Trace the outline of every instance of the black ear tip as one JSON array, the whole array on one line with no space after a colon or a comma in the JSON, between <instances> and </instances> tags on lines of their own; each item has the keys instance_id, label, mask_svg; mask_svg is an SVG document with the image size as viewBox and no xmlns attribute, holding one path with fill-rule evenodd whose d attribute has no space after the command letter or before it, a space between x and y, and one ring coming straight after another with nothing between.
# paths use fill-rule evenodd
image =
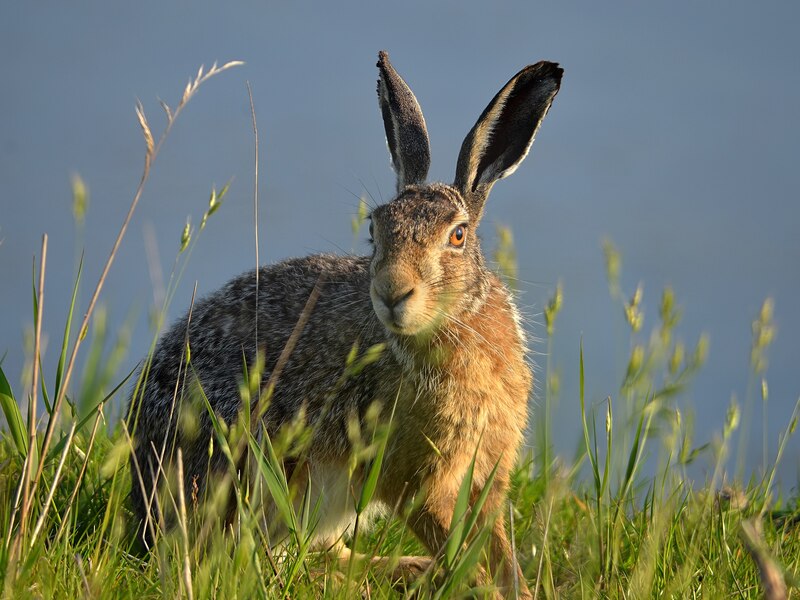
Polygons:
<instances>
[{"instance_id":1,"label":"black ear tip","mask_svg":"<svg viewBox=\"0 0 800 600\"><path fill-rule=\"evenodd\" d=\"M383 81L385 85L387 78L391 80L394 70L389 60L388 54L384 49L378 52L378 61L375 66L379 68L379 78L377 84L377 91L380 98L382 96L381 87Z\"/></svg>"},{"instance_id":2,"label":"black ear tip","mask_svg":"<svg viewBox=\"0 0 800 600\"><path fill-rule=\"evenodd\" d=\"M529 71L529 75L538 79L552 79L556 84L560 84L564 71L558 63L546 61L541 61L524 69Z\"/></svg>"}]
</instances>

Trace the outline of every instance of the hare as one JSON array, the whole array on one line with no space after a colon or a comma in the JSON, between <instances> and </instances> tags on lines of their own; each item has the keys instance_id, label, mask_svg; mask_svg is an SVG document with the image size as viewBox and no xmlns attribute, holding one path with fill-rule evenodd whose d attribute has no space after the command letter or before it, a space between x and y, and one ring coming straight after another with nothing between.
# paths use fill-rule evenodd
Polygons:
<instances>
[{"instance_id":1,"label":"hare","mask_svg":"<svg viewBox=\"0 0 800 600\"><path fill-rule=\"evenodd\" d=\"M286 475L311 484L313 502L321 501L315 534L317 546L335 545L354 524L354 503L365 474L349 475L348 419L361 418L377 400L384 420L392 419L374 503L397 507L414 497L407 524L434 556L447 540L456 498L465 473L474 457L473 502L496 466L496 473L481 515L491 524L490 569L502 594L531 596L511 549L503 516L510 475L526 428L533 374L526 360L525 336L511 294L497 276L487 269L476 232L493 183L513 173L528 153L538 129L560 87L563 70L556 63L542 62L521 69L493 98L464 140L457 162L454 184L425 183L431 155L425 121L415 95L393 68L385 51L379 53L378 95L391 161L397 176L397 197L370 213L371 256L317 255L288 260L241 275L198 303L163 335L130 403L129 418L134 438L132 502L136 516L151 527L157 516L154 490L180 448L187 493L204 494L210 478L230 468L221 452L209 453L209 439L215 435L208 411L188 401L192 389L201 389L212 410L230 425L242 408L243 367L263 357L271 394L258 422L269 437L302 417L314 432L303 459L304 475L295 477L299 462L286 461ZM360 349L385 344L385 350L356 376L342 379L345 361L355 342ZM193 436L180 428L180 413L191 412L197 426ZM425 569L431 559L410 556L405 564L409 571Z\"/></svg>"}]
</instances>

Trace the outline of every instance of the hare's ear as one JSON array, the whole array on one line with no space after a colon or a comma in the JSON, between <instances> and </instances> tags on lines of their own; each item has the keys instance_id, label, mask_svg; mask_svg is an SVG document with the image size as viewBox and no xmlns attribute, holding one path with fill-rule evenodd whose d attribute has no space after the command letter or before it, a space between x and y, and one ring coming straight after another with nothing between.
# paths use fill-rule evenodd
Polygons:
<instances>
[{"instance_id":1,"label":"hare's ear","mask_svg":"<svg viewBox=\"0 0 800 600\"><path fill-rule=\"evenodd\" d=\"M379 103L383 118L387 142L393 166L397 176L397 192L411 184L420 184L425 181L430 164L430 153L428 135L423 115L416 98L406 83L393 68L385 51L380 51L377 65L379 69L378 91Z\"/></svg>"},{"instance_id":2,"label":"hare's ear","mask_svg":"<svg viewBox=\"0 0 800 600\"><path fill-rule=\"evenodd\" d=\"M563 70L555 63L543 61L526 67L509 80L488 105L464 140L457 162L455 184L466 200L472 221L480 219L484 205L492 186L497 180L513 173L528 153L538 129L560 87Z\"/></svg>"}]
</instances>

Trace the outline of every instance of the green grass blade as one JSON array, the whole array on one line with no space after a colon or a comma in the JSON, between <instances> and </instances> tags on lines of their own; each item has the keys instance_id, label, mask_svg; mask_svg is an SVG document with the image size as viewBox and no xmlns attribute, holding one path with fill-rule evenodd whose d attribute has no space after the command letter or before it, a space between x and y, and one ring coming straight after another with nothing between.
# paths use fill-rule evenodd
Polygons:
<instances>
[{"instance_id":1,"label":"green grass blade","mask_svg":"<svg viewBox=\"0 0 800 600\"><path fill-rule=\"evenodd\" d=\"M137 369L135 366L107 395L98 401L88 410L86 415L81 419L76 427L75 435L81 432L85 426L96 418L95 412L100 405L107 402L125 385ZM50 461L60 454L66 441L66 436L57 443L52 446L47 455L46 460Z\"/></svg>"},{"instance_id":2,"label":"green grass blade","mask_svg":"<svg viewBox=\"0 0 800 600\"><path fill-rule=\"evenodd\" d=\"M15 397L13 391L2 368L2 365L0 365L0 393L4 394L8 396L12 399L16 398Z\"/></svg>"},{"instance_id":3,"label":"green grass blade","mask_svg":"<svg viewBox=\"0 0 800 600\"><path fill-rule=\"evenodd\" d=\"M642 410L638 423L635 436L629 455L624 482L624 489L627 489L633 477L640 453L640 446L643 442L642 437L642 432L644 427L645 415L647 409Z\"/></svg>"},{"instance_id":4,"label":"green grass blade","mask_svg":"<svg viewBox=\"0 0 800 600\"><path fill-rule=\"evenodd\" d=\"M0 403L8 425L11 437L18 451L23 458L27 456L28 450L28 442L26 430L22 416L18 406L14 398L5 393L0 392Z\"/></svg>"},{"instance_id":5,"label":"green grass blade","mask_svg":"<svg viewBox=\"0 0 800 600\"><path fill-rule=\"evenodd\" d=\"M386 441L388 436L384 436L377 450L376 455L371 462L370 468L360 494L356 507L357 514L361 514L373 497L377 486L379 476L381 469L386 447Z\"/></svg>"},{"instance_id":6,"label":"green grass blade","mask_svg":"<svg viewBox=\"0 0 800 600\"><path fill-rule=\"evenodd\" d=\"M12 439L18 451L23 458L27 456L28 450L28 436L24 421L10 384L1 366L0 367L0 403L7 422Z\"/></svg>"},{"instance_id":7,"label":"green grass blade","mask_svg":"<svg viewBox=\"0 0 800 600\"><path fill-rule=\"evenodd\" d=\"M399 396L399 388L398 393L395 398L390 417L385 429L382 433L377 452L370 466L370 469L362 489L356 508L356 513L361 514L371 500L377 487L378 480L381 469L390 431L393 421L397 403Z\"/></svg>"},{"instance_id":8,"label":"green grass blade","mask_svg":"<svg viewBox=\"0 0 800 600\"><path fill-rule=\"evenodd\" d=\"M306 486L303 494L302 505L302 511L300 517L300 526L302 532L308 532L311 523L312 509L311 505L312 485L310 470L306 469ZM315 510L318 510L321 505L322 499L322 495L320 494L315 505Z\"/></svg>"},{"instance_id":9,"label":"green grass blade","mask_svg":"<svg viewBox=\"0 0 800 600\"><path fill-rule=\"evenodd\" d=\"M13 391L2 368L2 365L0 361L0 393L4 393L14 399Z\"/></svg>"},{"instance_id":10,"label":"green grass blade","mask_svg":"<svg viewBox=\"0 0 800 600\"><path fill-rule=\"evenodd\" d=\"M50 401L50 397L47 389L45 380L44 371L40 356L39 361L39 371L40 387L42 395L42 399L45 405L47 413L50 414L52 411L52 405Z\"/></svg>"},{"instance_id":11,"label":"green grass blade","mask_svg":"<svg viewBox=\"0 0 800 600\"><path fill-rule=\"evenodd\" d=\"M450 534L447 541L445 551L445 564L448 568L452 567L458 551L463 545L465 535L464 529L466 514L469 507L469 499L472 487L474 470L477 452L477 445L475 452L461 482L458 493L450 526Z\"/></svg>"},{"instance_id":12,"label":"green grass blade","mask_svg":"<svg viewBox=\"0 0 800 600\"><path fill-rule=\"evenodd\" d=\"M68 314L66 321L59 360L57 366L55 380L54 395L58 397L63 376L63 372L66 361L71 327L82 271L83 261L83 252L82 254L79 263L75 281L73 288Z\"/></svg>"},{"instance_id":13,"label":"green grass blade","mask_svg":"<svg viewBox=\"0 0 800 600\"><path fill-rule=\"evenodd\" d=\"M482 490L475 502L473 504L471 513L465 524L464 537L469 536L478 519L478 518L492 488L493 484L500 463L499 459L487 478Z\"/></svg>"},{"instance_id":14,"label":"green grass blade","mask_svg":"<svg viewBox=\"0 0 800 600\"><path fill-rule=\"evenodd\" d=\"M601 480L599 474L597 461L592 449L586 416L585 403L585 378L584 367L583 344L581 339L580 346L579 381L579 395L581 415L586 453L590 462L597 492L601 489Z\"/></svg>"},{"instance_id":15,"label":"green grass blade","mask_svg":"<svg viewBox=\"0 0 800 600\"><path fill-rule=\"evenodd\" d=\"M232 465L234 461L226 435L225 430L221 424L218 416L213 409L208 398L199 382L197 378L198 384L196 388L197 393L202 400L210 420L222 452ZM193 371L195 379L198 375Z\"/></svg>"},{"instance_id":16,"label":"green grass blade","mask_svg":"<svg viewBox=\"0 0 800 600\"><path fill-rule=\"evenodd\" d=\"M248 433L248 441L259 471L263 477L272 498L284 523L291 532L296 533L297 527L297 522L290 496L287 482L282 469L275 469L272 459L266 456L257 441L252 435Z\"/></svg>"},{"instance_id":17,"label":"green grass blade","mask_svg":"<svg viewBox=\"0 0 800 600\"><path fill-rule=\"evenodd\" d=\"M610 480L611 464L613 432L612 407L610 396L608 399L607 434L606 455L600 493L601 498L604 495Z\"/></svg>"},{"instance_id":18,"label":"green grass blade","mask_svg":"<svg viewBox=\"0 0 800 600\"><path fill-rule=\"evenodd\" d=\"M294 536L296 542L301 546L304 542L302 533L299 529L299 524L292 500L288 482L282 464L276 453L269 437L265 432L262 444L250 433L248 433L248 442L260 473L265 478L265 482L279 513L287 528ZM266 447L266 454L263 452Z\"/></svg>"},{"instance_id":19,"label":"green grass blade","mask_svg":"<svg viewBox=\"0 0 800 600\"><path fill-rule=\"evenodd\" d=\"M468 581L468 576L480 559L481 553L491 533L491 529L487 526L482 528L469 545L454 568L451 574L442 588L441 598L451 598L450 592L454 586L463 581Z\"/></svg>"}]
</instances>

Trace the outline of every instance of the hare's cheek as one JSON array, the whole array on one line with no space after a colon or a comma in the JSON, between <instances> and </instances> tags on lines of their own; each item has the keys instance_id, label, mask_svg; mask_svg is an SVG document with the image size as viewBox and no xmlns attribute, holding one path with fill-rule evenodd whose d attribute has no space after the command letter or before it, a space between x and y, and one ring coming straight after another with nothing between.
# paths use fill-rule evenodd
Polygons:
<instances>
[{"instance_id":1,"label":"hare's cheek","mask_svg":"<svg viewBox=\"0 0 800 600\"><path fill-rule=\"evenodd\" d=\"M373 255L369 267L370 278L374 279L379 269L379 265L383 259L383 252L377 248L373 248Z\"/></svg>"},{"instance_id":2,"label":"hare's cheek","mask_svg":"<svg viewBox=\"0 0 800 600\"><path fill-rule=\"evenodd\" d=\"M390 324L392 317L391 312L385 303L376 292L374 285L370 285L370 296L374 312L380 321L386 325Z\"/></svg>"}]
</instances>

